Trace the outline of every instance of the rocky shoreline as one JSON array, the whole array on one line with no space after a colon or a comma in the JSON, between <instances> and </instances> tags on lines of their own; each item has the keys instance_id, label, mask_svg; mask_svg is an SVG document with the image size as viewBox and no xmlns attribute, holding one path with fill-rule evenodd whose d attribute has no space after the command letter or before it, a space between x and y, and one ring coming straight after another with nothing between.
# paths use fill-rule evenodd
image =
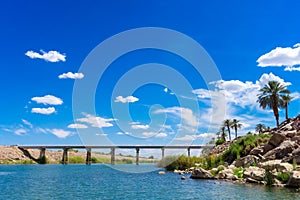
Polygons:
<instances>
[{"instance_id":1,"label":"rocky shoreline","mask_svg":"<svg viewBox=\"0 0 300 200\"><path fill-rule=\"evenodd\" d=\"M226 163L210 170L206 170L200 167L196 167L189 169L192 173L190 178L197 179L218 179L234 181L245 183L251 183L284 187L300 188L300 115L295 118L283 122L279 127L273 129L269 132L263 133L264 134L270 134L270 139L266 144L253 148L249 153L249 154L234 161L230 164ZM230 142L224 144L216 147L208 154L217 154L229 148Z\"/></svg>"}]
</instances>

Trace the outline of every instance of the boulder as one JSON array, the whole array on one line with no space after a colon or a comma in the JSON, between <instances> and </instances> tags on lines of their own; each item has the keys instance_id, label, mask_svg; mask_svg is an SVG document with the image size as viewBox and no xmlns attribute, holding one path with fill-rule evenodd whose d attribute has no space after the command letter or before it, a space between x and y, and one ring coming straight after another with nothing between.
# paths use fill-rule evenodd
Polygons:
<instances>
[{"instance_id":1,"label":"boulder","mask_svg":"<svg viewBox=\"0 0 300 200\"><path fill-rule=\"evenodd\" d=\"M267 160L280 159L284 158L286 156L294 150L297 145L296 144L294 141L285 141L281 143L280 146L279 146L272 150L266 153L264 156Z\"/></svg>"},{"instance_id":2,"label":"boulder","mask_svg":"<svg viewBox=\"0 0 300 200\"><path fill-rule=\"evenodd\" d=\"M194 169L190 178L195 179L214 179L214 176L208 171L201 168L198 168Z\"/></svg>"},{"instance_id":3,"label":"boulder","mask_svg":"<svg viewBox=\"0 0 300 200\"><path fill-rule=\"evenodd\" d=\"M249 166L255 164L257 164L259 160L260 159L256 156L252 155L247 155L247 156L240 158L237 160L236 159L235 166L238 167L242 167Z\"/></svg>"},{"instance_id":4,"label":"boulder","mask_svg":"<svg viewBox=\"0 0 300 200\"><path fill-rule=\"evenodd\" d=\"M283 160L269 160L271 161L267 161L259 164L260 167L264 169L268 169L272 171L273 170L275 169L276 171L285 172L291 172L293 169L293 165L289 163L285 163L281 161Z\"/></svg>"},{"instance_id":5,"label":"boulder","mask_svg":"<svg viewBox=\"0 0 300 200\"><path fill-rule=\"evenodd\" d=\"M286 186L290 187L299 188L300 186L300 171L293 171L290 176L289 180L286 185Z\"/></svg>"},{"instance_id":6,"label":"boulder","mask_svg":"<svg viewBox=\"0 0 300 200\"><path fill-rule=\"evenodd\" d=\"M276 165L276 169L279 171L284 172L291 172L293 169L293 165L289 163L280 163Z\"/></svg>"},{"instance_id":7,"label":"boulder","mask_svg":"<svg viewBox=\"0 0 300 200\"><path fill-rule=\"evenodd\" d=\"M268 143L275 147L279 146L286 138L286 136L284 134L280 133L274 132Z\"/></svg>"},{"instance_id":8,"label":"boulder","mask_svg":"<svg viewBox=\"0 0 300 200\"><path fill-rule=\"evenodd\" d=\"M286 131L285 134L287 137L292 138L297 134L297 131L296 130L292 130L290 131Z\"/></svg>"},{"instance_id":9,"label":"boulder","mask_svg":"<svg viewBox=\"0 0 300 200\"><path fill-rule=\"evenodd\" d=\"M232 169L225 169L221 171L217 174L216 178L221 179L231 179L234 175L234 173Z\"/></svg>"},{"instance_id":10,"label":"boulder","mask_svg":"<svg viewBox=\"0 0 300 200\"><path fill-rule=\"evenodd\" d=\"M281 163L281 160L271 160L269 161L264 162L260 163L259 162L259 167L263 168L264 169L274 170L275 169L277 165Z\"/></svg>"},{"instance_id":11,"label":"boulder","mask_svg":"<svg viewBox=\"0 0 300 200\"><path fill-rule=\"evenodd\" d=\"M262 184L263 182L264 181L260 181L247 177L249 178L246 178L245 182L247 183L251 183Z\"/></svg>"},{"instance_id":12,"label":"boulder","mask_svg":"<svg viewBox=\"0 0 300 200\"><path fill-rule=\"evenodd\" d=\"M258 182L263 181L265 174L265 169L257 167L254 167L252 166L248 168L244 171L243 176L247 180L248 178L258 181Z\"/></svg>"},{"instance_id":13,"label":"boulder","mask_svg":"<svg viewBox=\"0 0 300 200\"><path fill-rule=\"evenodd\" d=\"M255 147L257 148L253 148L250 152L250 153L248 154L257 156L263 154L264 150L263 147Z\"/></svg>"},{"instance_id":14,"label":"boulder","mask_svg":"<svg viewBox=\"0 0 300 200\"><path fill-rule=\"evenodd\" d=\"M296 143L300 144L300 135L296 135L298 136L294 136L291 140L296 142Z\"/></svg>"},{"instance_id":15,"label":"boulder","mask_svg":"<svg viewBox=\"0 0 300 200\"><path fill-rule=\"evenodd\" d=\"M265 154L271 150L274 149L273 145L272 145L268 143L266 144L262 147L263 149L263 153L261 154Z\"/></svg>"}]
</instances>

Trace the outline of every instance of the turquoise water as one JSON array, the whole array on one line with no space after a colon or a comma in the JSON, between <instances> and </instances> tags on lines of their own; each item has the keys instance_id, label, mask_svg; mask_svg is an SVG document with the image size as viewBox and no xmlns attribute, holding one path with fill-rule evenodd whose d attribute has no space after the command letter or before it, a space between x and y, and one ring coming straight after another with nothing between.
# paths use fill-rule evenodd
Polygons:
<instances>
[{"instance_id":1,"label":"turquoise water","mask_svg":"<svg viewBox=\"0 0 300 200\"><path fill-rule=\"evenodd\" d=\"M238 184L212 180L192 180L194 179L181 180L179 175L172 173L167 173L164 175L158 175L156 171L148 173L128 173L116 170L104 165L93 165L89 166L83 165L6 165L0 167L0 199L103 199L154 199L218 199L255 199L265 200L280 199L300 199L300 193L295 190L280 188L271 188L259 186ZM137 166L133 165L120 165L119 168L129 169L139 171L150 166L146 165Z\"/></svg>"}]
</instances>

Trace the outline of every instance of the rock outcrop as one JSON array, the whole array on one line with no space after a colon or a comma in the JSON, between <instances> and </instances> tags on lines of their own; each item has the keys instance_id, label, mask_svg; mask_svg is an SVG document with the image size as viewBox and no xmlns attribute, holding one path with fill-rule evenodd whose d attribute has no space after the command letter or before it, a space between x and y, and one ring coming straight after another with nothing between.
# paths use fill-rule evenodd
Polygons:
<instances>
[{"instance_id":1,"label":"rock outcrop","mask_svg":"<svg viewBox=\"0 0 300 200\"><path fill-rule=\"evenodd\" d=\"M204 179L206 178L210 179L214 178L232 180L238 180L243 182L263 184L270 184L267 179L272 179L271 184L278 186L285 186L289 187L300 188L300 166L296 166L300 163L300 115L295 118L283 122L279 127L273 129L269 132L263 134L271 134L269 141L263 145L251 149L247 149L247 152L245 156L238 159L228 165L222 166L222 169L214 176L209 172L203 169L198 169L193 171L192 177L195 178L195 177ZM228 149L231 143L227 142L226 144L215 147L210 153L214 155L217 155ZM214 168L214 171L219 168Z\"/></svg>"},{"instance_id":2,"label":"rock outcrop","mask_svg":"<svg viewBox=\"0 0 300 200\"><path fill-rule=\"evenodd\" d=\"M199 167L199 168L194 169L190 178L195 179L215 179L215 178L210 172Z\"/></svg>"}]
</instances>

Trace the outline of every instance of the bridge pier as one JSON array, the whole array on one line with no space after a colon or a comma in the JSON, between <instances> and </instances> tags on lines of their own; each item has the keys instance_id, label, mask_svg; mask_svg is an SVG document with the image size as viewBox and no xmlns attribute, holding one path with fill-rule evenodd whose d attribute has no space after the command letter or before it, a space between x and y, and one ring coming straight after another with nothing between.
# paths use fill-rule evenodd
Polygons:
<instances>
[{"instance_id":1,"label":"bridge pier","mask_svg":"<svg viewBox=\"0 0 300 200\"><path fill-rule=\"evenodd\" d=\"M91 165L91 148L86 148L87 152L86 157L86 165Z\"/></svg>"},{"instance_id":2,"label":"bridge pier","mask_svg":"<svg viewBox=\"0 0 300 200\"><path fill-rule=\"evenodd\" d=\"M115 165L115 148L111 148L111 165Z\"/></svg>"},{"instance_id":3,"label":"bridge pier","mask_svg":"<svg viewBox=\"0 0 300 200\"><path fill-rule=\"evenodd\" d=\"M140 148L136 148L136 165L139 165L139 152Z\"/></svg>"},{"instance_id":4,"label":"bridge pier","mask_svg":"<svg viewBox=\"0 0 300 200\"><path fill-rule=\"evenodd\" d=\"M162 154L162 159L164 159L165 148L163 148L165 147L161 148Z\"/></svg>"},{"instance_id":5,"label":"bridge pier","mask_svg":"<svg viewBox=\"0 0 300 200\"><path fill-rule=\"evenodd\" d=\"M41 160L45 158L45 150L47 149L43 148L40 148L40 152L39 159Z\"/></svg>"},{"instance_id":6,"label":"bridge pier","mask_svg":"<svg viewBox=\"0 0 300 200\"><path fill-rule=\"evenodd\" d=\"M188 150L188 158L190 158L190 148L186 149Z\"/></svg>"},{"instance_id":7,"label":"bridge pier","mask_svg":"<svg viewBox=\"0 0 300 200\"><path fill-rule=\"evenodd\" d=\"M65 164L63 165L68 164L68 148L64 148L63 151L62 164Z\"/></svg>"}]
</instances>

